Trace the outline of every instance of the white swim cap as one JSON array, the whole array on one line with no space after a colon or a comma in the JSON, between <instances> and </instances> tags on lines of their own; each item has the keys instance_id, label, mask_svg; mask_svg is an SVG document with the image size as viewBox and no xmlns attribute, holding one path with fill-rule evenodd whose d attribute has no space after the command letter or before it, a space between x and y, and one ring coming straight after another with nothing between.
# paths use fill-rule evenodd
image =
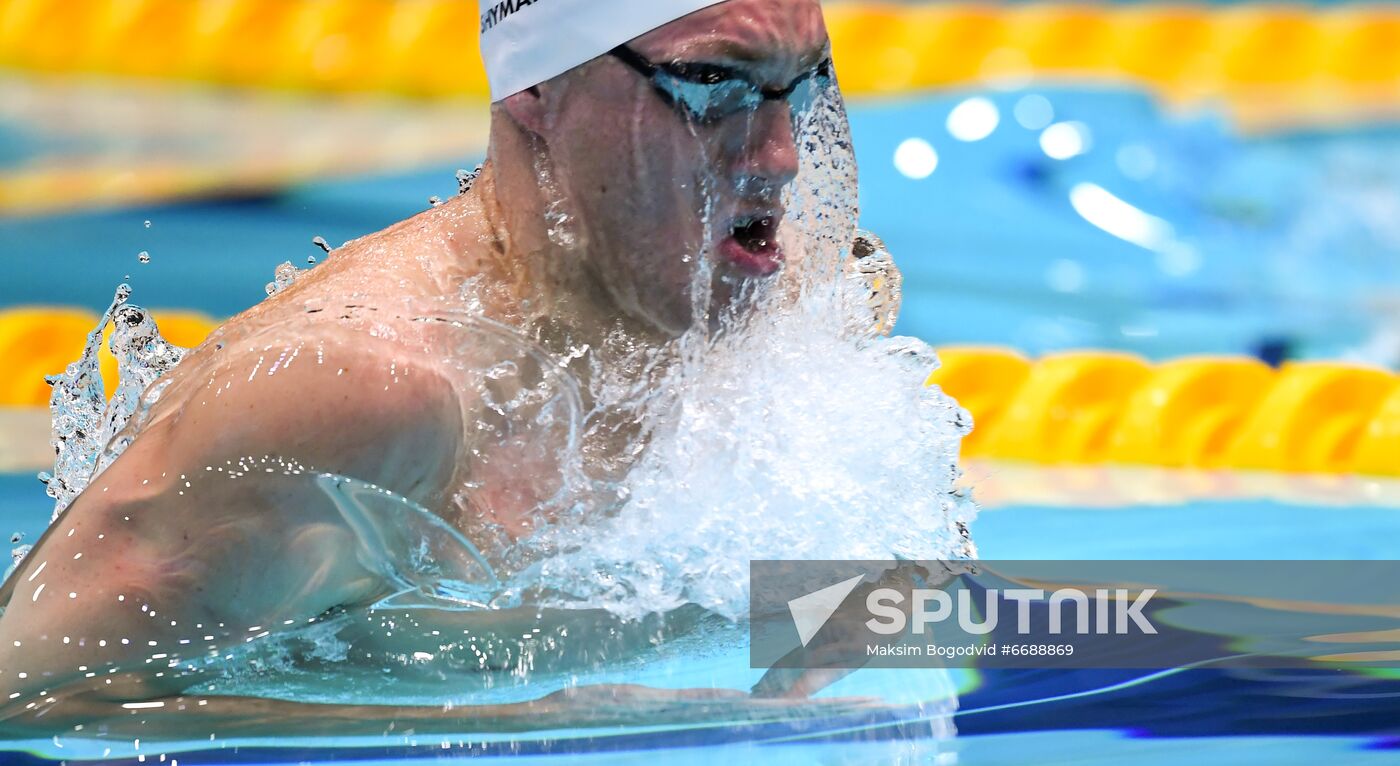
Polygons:
<instances>
[{"instance_id":1,"label":"white swim cap","mask_svg":"<svg viewBox=\"0 0 1400 766\"><path fill-rule=\"evenodd\" d=\"M557 76L657 27L724 0L479 0L481 27L481 49L493 101L498 101Z\"/></svg>"}]
</instances>

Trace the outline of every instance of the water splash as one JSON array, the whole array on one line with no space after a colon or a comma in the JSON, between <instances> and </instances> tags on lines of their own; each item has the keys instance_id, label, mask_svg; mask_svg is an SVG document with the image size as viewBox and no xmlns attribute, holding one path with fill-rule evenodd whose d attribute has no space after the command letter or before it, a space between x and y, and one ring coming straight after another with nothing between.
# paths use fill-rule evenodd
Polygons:
<instances>
[{"instance_id":1,"label":"water splash","mask_svg":"<svg viewBox=\"0 0 1400 766\"><path fill-rule=\"evenodd\" d=\"M969 416L942 392L922 385L937 361L930 347L913 338L868 338L858 342L812 333L807 318L793 312L769 327L762 338L736 337L716 344L700 366L673 370L663 384L669 393L647 408L654 424L652 439L623 484L626 504L605 519L592 515L549 528L529 543L538 561L512 583L552 605L603 608L629 618L693 603L738 620L747 610L748 561L769 558L824 559L952 558L976 555L965 530L976 512L969 500L953 490L959 441L971 425Z\"/></svg>"},{"instance_id":2,"label":"water splash","mask_svg":"<svg viewBox=\"0 0 1400 766\"><path fill-rule=\"evenodd\" d=\"M189 349L172 344L163 338L152 315L140 306L122 304L112 315L113 332L109 347L117 361L118 379L116 389L103 414L103 428L98 441L102 448L93 476L98 475L120 456L134 439L136 429L145 413L157 402L168 380L167 374L181 363Z\"/></svg>"},{"instance_id":3,"label":"water splash","mask_svg":"<svg viewBox=\"0 0 1400 766\"><path fill-rule=\"evenodd\" d=\"M41 475L48 495L56 501L52 518L56 518L88 484L92 478L119 456L132 437L117 438L140 408L151 406L156 396L143 400L143 392L180 362L187 350L164 341L148 311L127 303L132 290L125 284L118 287L113 301L87 339L81 357L66 368L65 373L47 378L53 389L50 400L52 422L51 443L56 456L53 472ZM118 383L110 402L106 398L99 356L103 336L109 324L113 327L109 348L117 361Z\"/></svg>"},{"instance_id":4,"label":"water splash","mask_svg":"<svg viewBox=\"0 0 1400 766\"><path fill-rule=\"evenodd\" d=\"M299 269L289 261L279 264L274 273L274 280L265 286L266 294L270 297L275 296L289 287L303 274L303 270Z\"/></svg>"},{"instance_id":5,"label":"water splash","mask_svg":"<svg viewBox=\"0 0 1400 766\"><path fill-rule=\"evenodd\" d=\"M846 278L852 281L867 294L866 302L874 318L873 332L882 335L890 335L897 320L902 301L902 276L882 240L871 232L859 231L852 246L852 252L845 269Z\"/></svg>"},{"instance_id":6,"label":"water splash","mask_svg":"<svg viewBox=\"0 0 1400 766\"><path fill-rule=\"evenodd\" d=\"M506 585L522 599L551 606L600 608L630 619L694 603L737 621L747 612L748 562L754 559L975 558L968 530L977 509L957 488L959 445L972 419L954 400L923 383L938 361L931 347L916 338L888 337L899 310L900 277L889 254L875 236L856 231L855 168L840 95L833 93L800 136L802 172L783 196L787 214L780 236L790 257L779 282L743 286L753 291L748 310L701 322L664 350L593 351L588 436L612 435L610 423L627 419L641 424L624 451L628 468L620 479L594 478L613 487L614 503L563 517L511 551L516 567ZM698 268L692 316L707 316L715 289L704 269Z\"/></svg>"},{"instance_id":7,"label":"water splash","mask_svg":"<svg viewBox=\"0 0 1400 766\"><path fill-rule=\"evenodd\" d=\"M117 308L126 302L130 294L130 286L123 284L118 287L113 302L104 313L98 325L88 334L81 357L67 366L64 373L46 379L53 388L50 399L51 425L51 444L56 456L53 472L40 474L48 495L55 500L53 519L57 517L85 487L94 469L101 446L102 416L107 404L99 360L103 333Z\"/></svg>"},{"instance_id":8,"label":"water splash","mask_svg":"<svg viewBox=\"0 0 1400 766\"><path fill-rule=\"evenodd\" d=\"M458 195L465 195L472 189L476 181L479 177L483 169L483 165L478 164L474 170L470 171L463 169L456 170L456 178L458 185Z\"/></svg>"}]
</instances>

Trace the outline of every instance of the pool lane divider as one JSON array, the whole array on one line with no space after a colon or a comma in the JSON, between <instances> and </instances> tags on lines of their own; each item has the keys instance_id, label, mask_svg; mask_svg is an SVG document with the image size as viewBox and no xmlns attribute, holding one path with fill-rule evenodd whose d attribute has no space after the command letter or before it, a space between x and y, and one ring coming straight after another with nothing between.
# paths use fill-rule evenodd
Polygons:
<instances>
[{"instance_id":1,"label":"pool lane divider","mask_svg":"<svg viewBox=\"0 0 1400 766\"><path fill-rule=\"evenodd\" d=\"M1318 5L1276 2L1148 2L1144 3L1042 2L1003 4L971 2L829 2L823 4L843 89L851 95L884 95L1010 78L1057 77L1129 79L1147 84L1171 100L1218 101L1268 110L1373 109L1400 104L1400 8L1384 2ZM478 48L479 26L475 3L461 0L0 0L0 66L22 72L97 74L192 81L290 91L373 93L418 98L489 95Z\"/></svg>"},{"instance_id":2,"label":"pool lane divider","mask_svg":"<svg viewBox=\"0 0 1400 766\"><path fill-rule=\"evenodd\" d=\"M1218 5L1204 2L1076 3L1037 2L1006 4L963 2L893 3L832 2L826 8L827 23L843 90L854 95L895 95L941 87L966 87L977 83L1086 82L1129 82L1144 86L1172 105L1213 104L1223 106L1245 127L1393 118L1400 103L1400 6L1383 2L1318 5L1299 2L1241 2Z\"/></svg>"},{"instance_id":3,"label":"pool lane divider","mask_svg":"<svg viewBox=\"0 0 1400 766\"><path fill-rule=\"evenodd\" d=\"M86 309L24 306L0 310L0 359L6 360L6 372L0 376L0 408L47 407L51 390L44 377L64 372L69 364L80 358L88 335L100 320L100 315ZM156 310L151 313L164 338L177 346L196 347L221 323L201 312ZM117 362L107 345L112 329L108 326L99 358L107 396L114 394L117 378Z\"/></svg>"},{"instance_id":4,"label":"pool lane divider","mask_svg":"<svg viewBox=\"0 0 1400 766\"><path fill-rule=\"evenodd\" d=\"M1006 460L1048 465L1128 464L1161 467L1400 477L1400 377L1388 370L1328 361L1292 361L1276 369L1248 357L1210 356L1186 357L1154 364L1134 355L1119 352L1081 351L1052 354L1033 361L1008 348L940 347L941 366L928 379L964 405L973 416L974 430L962 443L963 458Z\"/></svg>"},{"instance_id":5,"label":"pool lane divider","mask_svg":"<svg viewBox=\"0 0 1400 766\"><path fill-rule=\"evenodd\" d=\"M1328 4L1242 2L1220 5L1201 2L1096 3L862 2L828 0L824 12L844 93L853 97L906 97L939 89L1102 84L1147 88L1169 108L1222 107L1242 131L1376 124L1400 118L1400 6L1385 2ZM446 105L482 123L489 92L479 53L476 6L464 0L0 0L0 77L52 92L74 86L183 93L193 88L237 103L248 95L344 102L350 114L370 103L411 111L432 104ZM28 213L278 189L307 178L331 175L407 154L415 158L461 156L460 147L393 135L370 150L357 134L349 133L355 152L323 130L319 150L264 154L251 161L222 146L207 161L176 157L48 156L0 171L0 214ZM19 116L41 121L52 115L18 89ZM318 108L332 120L345 120L326 102Z\"/></svg>"},{"instance_id":6,"label":"pool lane divider","mask_svg":"<svg viewBox=\"0 0 1400 766\"><path fill-rule=\"evenodd\" d=\"M971 413L975 427L962 443L963 459L1011 461L1052 466L1125 465L1339 475L1344 474L1400 478L1400 375L1388 370L1328 361L1289 362L1276 369L1249 357L1211 356L1186 357L1153 364L1135 355L1101 350L1050 354L1034 361L1013 350L999 347L949 346L938 349L941 365L927 380L958 400ZM95 313L73 308L17 307L0 311L0 356L9 366L0 383L0 443L15 435L5 424L34 418L16 413L46 408L50 390L43 377L58 373L79 357L87 334L99 319ZM156 311L153 315L165 338L180 346L196 347L220 322L196 311ZM101 368L109 396L116 383L116 361L104 347ZM13 463L0 448L0 470Z\"/></svg>"}]
</instances>

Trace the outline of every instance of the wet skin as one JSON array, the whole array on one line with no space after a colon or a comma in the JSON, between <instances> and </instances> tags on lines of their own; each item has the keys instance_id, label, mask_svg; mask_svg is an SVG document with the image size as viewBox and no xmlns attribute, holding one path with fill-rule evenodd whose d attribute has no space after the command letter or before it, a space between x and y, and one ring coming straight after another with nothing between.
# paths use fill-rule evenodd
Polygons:
<instances>
[{"instance_id":1,"label":"wet skin","mask_svg":"<svg viewBox=\"0 0 1400 766\"><path fill-rule=\"evenodd\" d=\"M791 116L781 101L709 126L688 125L632 70L606 56L495 105L488 166L470 194L348 245L286 292L232 319L223 333L247 342L203 345L185 361L138 439L63 514L0 591L0 724L17 734L50 733L101 720L114 731L188 734L192 715L223 735L340 732L396 721L455 731L614 723L650 713L653 722L709 715L738 699L713 691L664 694L631 688L562 692L530 704L466 708L310 705L184 693L207 674L170 660L226 655L249 642L327 619L360 620L358 649L375 669L384 655L412 654L432 632L516 635L539 626L608 632L600 615L416 611L418 631L375 629L384 615L365 611L393 587L357 554L358 539L314 482L289 479L286 471L331 472L376 484L420 505L468 533L491 525L514 537L530 533L529 509L549 492L556 465L509 451L466 472L472 449L502 449L472 434L483 404L430 354L405 351L450 343L432 326L401 326L391 335L346 335L331 321L303 322L296 338L266 335L304 314L304 305L456 297L471 283L486 317L519 328L546 313L578 343L621 328L642 342L664 343L694 322L689 289L699 262L685 254L721 250L734 220L775 211L776 195L797 171ZM742 69L756 82L780 87L822 58L826 40L816 0L730 0L649 33L632 46L653 60L708 61ZM613 657L666 632L666 625L648 624L560 663ZM447 666L477 659L469 645L440 650ZM713 277L722 289L746 278L720 261ZM270 356L272 349L302 349L300 360L287 365ZM362 661L352 650L346 668ZM313 352L332 362L310 363Z\"/></svg>"}]
</instances>

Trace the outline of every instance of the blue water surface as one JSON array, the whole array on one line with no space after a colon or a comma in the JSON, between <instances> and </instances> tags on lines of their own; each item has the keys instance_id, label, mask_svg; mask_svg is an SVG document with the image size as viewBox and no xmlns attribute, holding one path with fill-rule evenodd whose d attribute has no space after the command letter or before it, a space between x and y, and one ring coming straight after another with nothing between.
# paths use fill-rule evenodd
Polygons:
<instances>
[{"instance_id":1,"label":"blue water surface","mask_svg":"<svg viewBox=\"0 0 1400 766\"><path fill-rule=\"evenodd\" d=\"M955 764L1094 763L1180 764L1393 763L1400 736L1400 681L1327 671L1132 670L858 671L823 693L836 696L869 696L911 705L957 693L956 738L936 733L929 721L941 720L936 710L910 708L873 720L690 729L636 729L610 732L565 731L481 738L464 744L414 743L413 738L250 742L235 749L209 749L197 742L169 748L174 759L186 764L269 764L344 761L387 764L532 756L573 763L640 763L663 757L667 763L713 763L723 759L777 764L930 762ZM984 510L973 529L985 558L1192 559L1395 558L1400 546L1400 508L1353 508L1256 501L1199 501L1182 504L1104 508L1016 506ZM749 668L746 650L741 646L722 652L670 653L635 669L600 673L589 681L674 687L707 686L746 688L763 672ZM51 507L38 482L30 475L0 475L0 530L42 531ZM34 754L0 753L5 763L49 763L62 757L76 763L102 754L70 741L66 754L36 743Z\"/></svg>"},{"instance_id":2,"label":"blue water surface","mask_svg":"<svg viewBox=\"0 0 1400 766\"><path fill-rule=\"evenodd\" d=\"M852 104L849 114L861 172L862 224L884 237L905 274L907 299L898 330L936 344L994 342L1037 353L1079 347L1128 349L1159 358L1201 351L1334 358L1364 343L1383 322L1392 322L1400 273L1400 130L1385 126L1242 137L1214 112L1168 113L1144 93L1125 89L1041 88L1008 92L944 92L934 96ZM473 166L478 158L464 157L454 163L379 176L317 181L265 196L0 220L0 244L17 278L0 282L0 304L51 303L105 307L115 285L130 278L139 303L154 308L192 308L227 317L259 301L277 263L323 255L310 242L318 234L334 245L377 230L426 208L427 197L453 194L456 168ZM1071 203L1072 191L1087 184L1170 227L1174 251L1164 254L1116 236L1088 221ZM1056 123L1072 123L1085 134L1082 154L1053 160L1041 146L1042 128L1024 128L1014 115L1027 97L1047 99ZM995 129L980 141L959 141L948 132L948 116L960 103L973 97L990 100L1000 117ZM893 160L900 146L911 139L923 142L938 155L936 170L921 179L902 174ZM140 251L152 254L150 265L136 263Z\"/></svg>"}]
</instances>

